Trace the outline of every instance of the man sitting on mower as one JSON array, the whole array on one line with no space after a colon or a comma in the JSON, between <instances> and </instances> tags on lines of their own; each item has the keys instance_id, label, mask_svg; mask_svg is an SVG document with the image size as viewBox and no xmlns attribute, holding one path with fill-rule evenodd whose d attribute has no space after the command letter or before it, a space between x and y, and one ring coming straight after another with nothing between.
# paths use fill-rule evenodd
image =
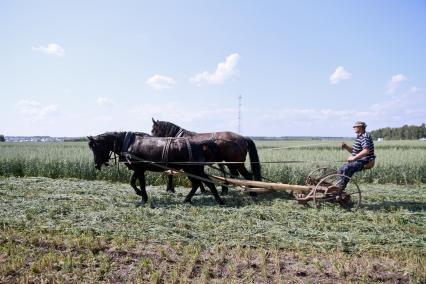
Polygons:
<instances>
[{"instance_id":1,"label":"man sitting on mower","mask_svg":"<svg viewBox=\"0 0 426 284\"><path fill-rule=\"evenodd\" d=\"M343 142L341 147L345 150L352 154L347 158L347 163L343 164L336 172L347 177L339 177L336 186L343 190L346 186L349 181L349 178L353 176L353 174L364 169L369 169L373 167L376 156L374 154L374 145L373 140L370 134L366 132L367 123L360 121L356 121L353 127L355 132L357 136L354 143L352 147Z\"/></svg>"}]
</instances>

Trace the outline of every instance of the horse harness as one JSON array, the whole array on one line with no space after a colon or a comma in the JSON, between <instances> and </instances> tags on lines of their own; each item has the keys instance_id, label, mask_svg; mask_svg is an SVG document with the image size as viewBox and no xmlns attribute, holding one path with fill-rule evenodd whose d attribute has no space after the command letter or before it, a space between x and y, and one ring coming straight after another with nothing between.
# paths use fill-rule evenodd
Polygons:
<instances>
[{"instance_id":1,"label":"horse harness","mask_svg":"<svg viewBox=\"0 0 426 284\"><path fill-rule=\"evenodd\" d=\"M167 162L168 160L169 150L171 142L171 140L169 137L167 140L166 138L166 143L163 149L162 153L161 162Z\"/></svg>"},{"instance_id":2,"label":"horse harness","mask_svg":"<svg viewBox=\"0 0 426 284\"><path fill-rule=\"evenodd\" d=\"M184 134L184 129L183 128L179 128L178 132L176 133L175 137L179 138L183 136Z\"/></svg>"},{"instance_id":3,"label":"horse harness","mask_svg":"<svg viewBox=\"0 0 426 284\"><path fill-rule=\"evenodd\" d=\"M131 163L130 159L130 155L128 155L127 151L135 136L133 132L126 132L126 133L123 139L123 142L121 150L121 156L125 157L128 163ZM174 139L175 138L166 138L166 142L163 148L161 159L162 164L163 163L167 163L169 160L169 153L170 147ZM191 144L188 138L179 137L179 139L184 139L188 153L188 157L189 161L193 161L193 151L191 145ZM181 130L179 132L181 136L183 133L183 129L179 129Z\"/></svg>"},{"instance_id":4,"label":"horse harness","mask_svg":"<svg viewBox=\"0 0 426 284\"><path fill-rule=\"evenodd\" d=\"M163 149L162 153L161 162L167 164L169 156L169 152L170 146L174 138L166 138L166 143ZM189 161L193 161L193 153L192 148L190 142L188 138L179 138L184 140L186 143L186 145L188 153L188 157Z\"/></svg>"},{"instance_id":5,"label":"horse harness","mask_svg":"<svg viewBox=\"0 0 426 284\"><path fill-rule=\"evenodd\" d=\"M179 129L177 133L176 133L174 137L179 138L183 137L184 135L188 133L188 131L180 127L179 128ZM209 139L210 141L215 142L217 139L218 141L217 135L216 131L215 133L214 131ZM187 145L189 145L188 143Z\"/></svg>"},{"instance_id":6,"label":"horse harness","mask_svg":"<svg viewBox=\"0 0 426 284\"><path fill-rule=\"evenodd\" d=\"M123 140L122 151L122 153L124 149L127 153L127 150L130 144L134 137L134 133L132 132L126 132Z\"/></svg>"},{"instance_id":7,"label":"horse harness","mask_svg":"<svg viewBox=\"0 0 426 284\"><path fill-rule=\"evenodd\" d=\"M130 144L134 137L135 136L133 132L126 132L124 137L123 140L121 150L120 157L124 157L128 164L131 164L131 156L127 151L130 145ZM115 149L115 144L114 147ZM116 143L115 141L114 143Z\"/></svg>"}]
</instances>

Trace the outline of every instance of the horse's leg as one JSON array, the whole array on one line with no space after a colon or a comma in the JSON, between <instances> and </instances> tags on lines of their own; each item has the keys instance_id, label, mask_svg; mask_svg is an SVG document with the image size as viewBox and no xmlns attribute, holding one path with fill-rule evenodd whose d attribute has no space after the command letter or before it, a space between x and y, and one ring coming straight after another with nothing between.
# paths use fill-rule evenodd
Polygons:
<instances>
[{"instance_id":1,"label":"horse's leg","mask_svg":"<svg viewBox=\"0 0 426 284\"><path fill-rule=\"evenodd\" d=\"M235 165L228 165L228 168L231 174L231 177L236 178L239 176L239 173Z\"/></svg>"},{"instance_id":2,"label":"horse's leg","mask_svg":"<svg viewBox=\"0 0 426 284\"><path fill-rule=\"evenodd\" d=\"M142 194L141 190L137 188L136 181L138 177L135 171L134 170L130 178L130 184L134 190L137 195L142 196Z\"/></svg>"},{"instance_id":3,"label":"horse's leg","mask_svg":"<svg viewBox=\"0 0 426 284\"><path fill-rule=\"evenodd\" d=\"M204 182L209 188L216 200L220 205L224 205L225 204L224 202L219 195L214 184L211 182L204 181ZM208 180L209 178L205 173L203 170L203 168L197 170L195 174L198 175L198 176Z\"/></svg>"},{"instance_id":4,"label":"horse's leg","mask_svg":"<svg viewBox=\"0 0 426 284\"><path fill-rule=\"evenodd\" d=\"M195 193L197 189L201 184L200 180L193 178L188 176L188 178L191 182L192 187L190 191L186 197L185 196L184 202L191 203L191 200Z\"/></svg>"},{"instance_id":5,"label":"horse's leg","mask_svg":"<svg viewBox=\"0 0 426 284\"><path fill-rule=\"evenodd\" d=\"M140 186L140 190L142 198L142 202L145 203L148 201L148 196L146 190L145 172L146 171L140 171L142 172L138 172L137 175L139 180Z\"/></svg>"},{"instance_id":6,"label":"horse's leg","mask_svg":"<svg viewBox=\"0 0 426 284\"><path fill-rule=\"evenodd\" d=\"M237 166L237 169L240 174L246 179L248 180L252 180L253 179L253 175L245 168L244 164L240 164L242 165Z\"/></svg>"},{"instance_id":7,"label":"horse's leg","mask_svg":"<svg viewBox=\"0 0 426 284\"><path fill-rule=\"evenodd\" d=\"M237 167L239 173L243 176L244 176L244 178L248 180L252 180L253 179L253 175L249 172L248 171L243 164L239 166L238 165L238 169ZM249 195L252 196L257 196L257 193L253 192L250 192Z\"/></svg>"},{"instance_id":8,"label":"horse's leg","mask_svg":"<svg viewBox=\"0 0 426 284\"><path fill-rule=\"evenodd\" d=\"M169 174L168 177L167 189L166 191L168 192L175 193L175 191L173 183L173 175Z\"/></svg>"},{"instance_id":9,"label":"horse's leg","mask_svg":"<svg viewBox=\"0 0 426 284\"><path fill-rule=\"evenodd\" d=\"M201 193L207 193L206 189L204 187L202 181L201 183L200 181L199 186Z\"/></svg>"},{"instance_id":10,"label":"horse's leg","mask_svg":"<svg viewBox=\"0 0 426 284\"><path fill-rule=\"evenodd\" d=\"M222 189L221 194L223 195L227 194L229 190L228 191L228 187L224 185L222 185ZM226 174L224 165L223 164L219 164L219 167L221 171L222 172L224 177L226 178Z\"/></svg>"}]
</instances>

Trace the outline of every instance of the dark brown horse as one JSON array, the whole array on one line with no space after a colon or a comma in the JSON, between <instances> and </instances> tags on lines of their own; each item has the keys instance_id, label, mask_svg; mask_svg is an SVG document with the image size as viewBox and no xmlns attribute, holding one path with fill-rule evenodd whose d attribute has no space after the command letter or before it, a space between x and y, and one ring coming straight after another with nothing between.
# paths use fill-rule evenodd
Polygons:
<instances>
[{"instance_id":1,"label":"dark brown horse","mask_svg":"<svg viewBox=\"0 0 426 284\"><path fill-rule=\"evenodd\" d=\"M220 161L231 162L237 162L237 163L226 164L233 176L237 176L240 174L246 179L261 180L261 169L258 155L256 147L252 139L245 137L233 132L196 133L184 129L170 122L156 120L152 119L153 123L152 131L152 135L156 137L183 137L190 138L194 141L204 141L209 140L213 142L218 146L220 154L219 159ZM249 153L252 173L251 173L246 169L244 164L247 153Z\"/></svg>"},{"instance_id":2,"label":"dark brown horse","mask_svg":"<svg viewBox=\"0 0 426 284\"><path fill-rule=\"evenodd\" d=\"M145 171L163 172L164 165L177 171L182 170L187 173L192 185L192 189L186 197L184 202L189 202L202 182L196 177L201 177L204 183L208 186L216 200L220 204L224 204L217 191L214 185L204 171L204 165L201 163L217 161L219 153L218 146L210 141L196 141L186 138L173 138L145 137L127 132L109 132L93 137L89 135L89 147L93 151L95 167L100 170L103 165L107 165L111 152L120 155L120 160L125 162L126 166L133 171L136 177L131 180L131 184L137 194L142 197L142 201L146 203L148 199L146 191L145 175ZM136 187L136 178L139 179L140 188Z\"/></svg>"}]
</instances>

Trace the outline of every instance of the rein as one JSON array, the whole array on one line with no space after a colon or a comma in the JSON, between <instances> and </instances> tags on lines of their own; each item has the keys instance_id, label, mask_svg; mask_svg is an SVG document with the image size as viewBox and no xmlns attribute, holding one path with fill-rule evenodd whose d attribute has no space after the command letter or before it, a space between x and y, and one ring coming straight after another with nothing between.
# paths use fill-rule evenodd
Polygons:
<instances>
[{"instance_id":1,"label":"rein","mask_svg":"<svg viewBox=\"0 0 426 284\"><path fill-rule=\"evenodd\" d=\"M204 165L208 166L216 164L221 165L243 164L246 162L202 162L184 161L180 162L176 161L175 162L165 161L157 161L143 160L138 158L136 161L129 161L127 162L136 163L146 163L165 164L169 164L192 165ZM348 161L340 160L330 160L326 161L326 160L321 161L309 160L286 160L282 161L274 161L254 162L252 163L265 164L286 164L309 163L343 163ZM124 157L131 153L124 153ZM136 157L132 153L131 156Z\"/></svg>"},{"instance_id":2,"label":"rein","mask_svg":"<svg viewBox=\"0 0 426 284\"><path fill-rule=\"evenodd\" d=\"M163 163L159 162L155 162L147 160L142 159L130 153L124 153L125 156L128 162L130 163L130 159L133 159L137 161L135 162L151 164L152 165L163 169L169 171L176 171L176 170L167 166L161 164ZM212 183L218 185L224 185L224 183L219 182L209 179L203 178L205 177L200 177L200 176L185 172L184 174L190 177L196 178L196 179L207 182Z\"/></svg>"}]
</instances>

